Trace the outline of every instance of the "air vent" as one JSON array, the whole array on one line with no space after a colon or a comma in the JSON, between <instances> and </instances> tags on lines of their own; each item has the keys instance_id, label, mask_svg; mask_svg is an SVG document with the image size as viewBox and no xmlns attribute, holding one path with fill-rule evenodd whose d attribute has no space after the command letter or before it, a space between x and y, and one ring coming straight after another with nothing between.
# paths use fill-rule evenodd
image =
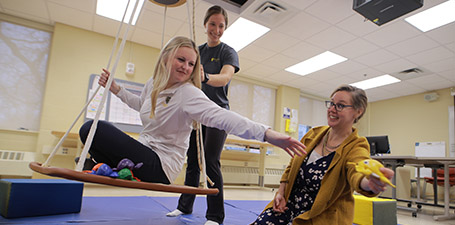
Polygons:
<instances>
[{"instance_id":1,"label":"air vent","mask_svg":"<svg viewBox=\"0 0 455 225\"><path fill-rule=\"evenodd\" d=\"M245 18L253 21L270 28L276 27L277 25L281 24L285 21L288 20L297 13L296 9L287 4L286 1L281 0L265 1L256 0L240 15Z\"/></svg>"},{"instance_id":2,"label":"air vent","mask_svg":"<svg viewBox=\"0 0 455 225\"><path fill-rule=\"evenodd\" d=\"M267 1L263 3L254 11L254 13L263 15L265 14L270 15L274 14L278 14L286 11L286 8L276 3L268 1Z\"/></svg>"},{"instance_id":3,"label":"air vent","mask_svg":"<svg viewBox=\"0 0 455 225\"><path fill-rule=\"evenodd\" d=\"M428 75L432 72L420 67L419 68L415 67L416 68L411 68L403 70L402 71L390 74L391 75L401 80L407 80L417 78L423 76Z\"/></svg>"},{"instance_id":4,"label":"air vent","mask_svg":"<svg viewBox=\"0 0 455 225\"><path fill-rule=\"evenodd\" d=\"M405 70L404 70L399 73L405 74L414 73L422 73L423 71L421 69L417 68L413 68Z\"/></svg>"}]
</instances>

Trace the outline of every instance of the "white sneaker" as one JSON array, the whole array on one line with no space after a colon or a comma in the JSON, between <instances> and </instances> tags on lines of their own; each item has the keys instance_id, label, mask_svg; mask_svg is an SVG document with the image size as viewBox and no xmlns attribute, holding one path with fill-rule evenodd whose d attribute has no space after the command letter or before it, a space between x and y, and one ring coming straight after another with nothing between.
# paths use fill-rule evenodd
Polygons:
<instances>
[{"instance_id":1,"label":"white sneaker","mask_svg":"<svg viewBox=\"0 0 455 225\"><path fill-rule=\"evenodd\" d=\"M206 221L207 222L203 225L218 225L220 224L216 222L211 220L210 220Z\"/></svg>"},{"instance_id":2,"label":"white sneaker","mask_svg":"<svg viewBox=\"0 0 455 225\"><path fill-rule=\"evenodd\" d=\"M180 215L185 214L183 212L177 209L175 209L175 210L166 214L166 216L171 217L176 217Z\"/></svg>"}]
</instances>

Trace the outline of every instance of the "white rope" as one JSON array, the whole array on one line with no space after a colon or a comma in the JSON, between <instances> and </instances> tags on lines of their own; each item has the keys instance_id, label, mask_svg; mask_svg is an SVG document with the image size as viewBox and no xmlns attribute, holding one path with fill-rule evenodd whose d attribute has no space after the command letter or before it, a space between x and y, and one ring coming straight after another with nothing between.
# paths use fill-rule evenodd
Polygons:
<instances>
[{"instance_id":1,"label":"white rope","mask_svg":"<svg viewBox=\"0 0 455 225\"><path fill-rule=\"evenodd\" d=\"M97 126L98 121L107 98L108 93L115 75L116 70L119 60L121 57L127 37L128 32L133 20L134 15L138 5L139 1L136 2L125 32L123 36L119 51L117 53L116 60L113 67L107 83L104 91L102 99L99 105L94 119L86 141L78 163L75 170L78 171L82 171L87 153L91 146L95 132L96 132ZM120 22L123 23L123 21ZM127 10L128 6L126 9Z\"/></svg>"},{"instance_id":2,"label":"white rope","mask_svg":"<svg viewBox=\"0 0 455 225\"><path fill-rule=\"evenodd\" d=\"M93 94L86 103L85 105L79 114L73 122L70 127L66 132L61 138L58 143L50 154L47 159L42 165L43 167L48 166L51 160L55 155L57 151L61 146L74 126L81 116L85 111L90 103L94 98L100 89L101 86L98 86L98 87ZM115 51L116 51L117 46L119 37L123 23L124 22L121 22L115 38L115 39L109 59L107 65L106 69L109 70L110 64ZM125 19L130 0L128 0L128 4L123 15L122 20L122 21ZM82 159L80 158L79 162Z\"/></svg>"},{"instance_id":3,"label":"white rope","mask_svg":"<svg viewBox=\"0 0 455 225\"><path fill-rule=\"evenodd\" d=\"M164 13L163 26L162 33L161 48L161 49L163 48L164 38L164 37L166 22L167 6L165 6Z\"/></svg>"},{"instance_id":4,"label":"white rope","mask_svg":"<svg viewBox=\"0 0 455 225\"><path fill-rule=\"evenodd\" d=\"M192 18L190 18L190 12L189 1L191 0L187 0L187 13L189 24L188 22L189 27L189 31L190 39L191 37L194 42L195 42L194 31L192 26L192 22L194 25L194 17ZM194 11L194 0L193 1L193 13ZM193 14L194 16L194 13Z\"/></svg>"}]
</instances>

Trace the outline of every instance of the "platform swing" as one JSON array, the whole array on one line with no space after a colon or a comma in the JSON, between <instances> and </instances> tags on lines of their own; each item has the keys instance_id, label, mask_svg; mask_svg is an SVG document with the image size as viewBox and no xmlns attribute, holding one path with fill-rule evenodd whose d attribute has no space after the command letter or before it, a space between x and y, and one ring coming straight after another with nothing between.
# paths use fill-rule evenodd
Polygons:
<instances>
[{"instance_id":1,"label":"platform swing","mask_svg":"<svg viewBox=\"0 0 455 225\"><path fill-rule=\"evenodd\" d=\"M206 181L203 188L181 185L155 183L134 181L111 178L111 177L89 174L82 172L83 166L94 137L97 127L98 121L115 74L118 62L122 54L129 29L133 19L133 16L137 8L139 1L136 1L124 34L118 52L117 47L119 36L130 2L129 0L126 8L116 36L106 69L109 70L112 57L117 50L116 59L111 71L111 73L105 88L102 99L99 105L85 144L80 156L75 170L60 168L49 166L49 164L77 121L97 94L101 86L98 87L83 108L71 126L61 138L47 159L43 164L36 162L30 162L29 167L34 171L45 175L86 182L129 188L133 188L157 191L179 193L205 195L212 194L216 194L220 191L215 188L207 188ZM198 122L192 125L196 129L197 137L198 155L199 165L204 179L213 185L211 181L206 175L204 154L201 126ZM187 0L148 0L151 2L165 7L162 42L164 38L164 32L167 7L175 7L184 4ZM190 14L189 3L187 6L190 34L193 40L195 39L194 30L194 0L192 1L193 9L192 17L190 19Z\"/></svg>"}]
</instances>

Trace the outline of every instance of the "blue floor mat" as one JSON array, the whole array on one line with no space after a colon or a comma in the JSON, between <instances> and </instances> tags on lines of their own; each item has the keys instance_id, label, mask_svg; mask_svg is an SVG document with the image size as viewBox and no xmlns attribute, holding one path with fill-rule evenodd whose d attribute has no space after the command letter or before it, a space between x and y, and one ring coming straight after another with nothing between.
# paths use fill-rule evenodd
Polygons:
<instances>
[{"instance_id":1,"label":"blue floor mat","mask_svg":"<svg viewBox=\"0 0 455 225\"><path fill-rule=\"evenodd\" d=\"M194 204L193 214L188 215L184 215L176 217L166 217L165 214L175 209L178 201L178 197L154 197L140 196L138 197L83 197L82 208L80 213L65 214L48 216L30 217L11 219L0 217L0 224L47 224L51 225L77 223L95 225L114 225L133 224L137 225L148 224L177 225L191 225L202 224L206 221L205 217L206 207L206 197L197 197ZM225 209L226 217L223 225L239 225L248 224L255 220L257 216L269 201L225 200Z\"/></svg>"}]
</instances>

